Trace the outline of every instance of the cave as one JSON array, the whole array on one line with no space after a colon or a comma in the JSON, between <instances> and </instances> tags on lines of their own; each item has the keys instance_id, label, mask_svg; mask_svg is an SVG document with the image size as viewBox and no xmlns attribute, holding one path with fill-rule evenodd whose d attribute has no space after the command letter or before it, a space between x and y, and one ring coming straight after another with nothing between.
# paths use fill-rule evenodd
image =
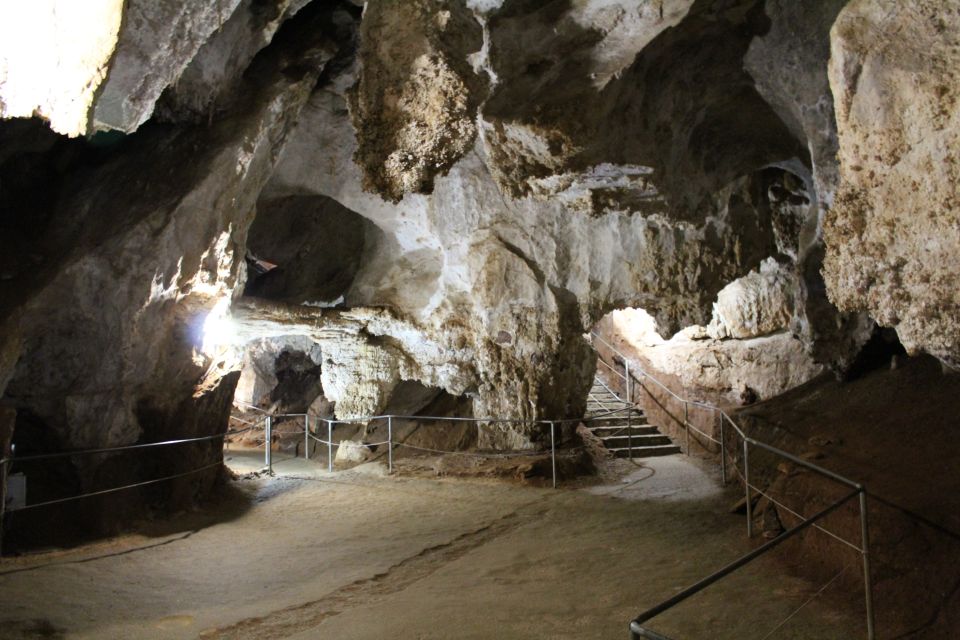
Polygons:
<instances>
[{"instance_id":1,"label":"cave","mask_svg":"<svg viewBox=\"0 0 960 640\"><path fill-rule=\"evenodd\" d=\"M958 636L960 531L954 479L960 371L960 100L960 5L954 0L264 0L41 0L0 6L0 525L0 638L490 638L952 638Z\"/></svg>"}]
</instances>

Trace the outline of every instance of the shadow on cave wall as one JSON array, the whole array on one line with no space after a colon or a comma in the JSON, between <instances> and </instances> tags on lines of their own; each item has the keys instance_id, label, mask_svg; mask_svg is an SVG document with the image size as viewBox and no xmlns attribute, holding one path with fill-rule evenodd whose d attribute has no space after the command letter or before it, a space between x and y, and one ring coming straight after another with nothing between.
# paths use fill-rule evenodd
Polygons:
<instances>
[{"instance_id":1,"label":"shadow on cave wall","mask_svg":"<svg viewBox=\"0 0 960 640\"><path fill-rule=\"evenodd\" d=\"M248 232L248 279L244 294L257 297L296 304L311 303L334 303L345 293L353 281L361 265L368 223L363 217L328 197L317 195L293 195L259 202L257 216Z\"/></svg>"},{"instance_id":2,"label":"shadow on cave wall","mask_svg":"<svg viewBox=\"0 0 960 640\"><path fill-rule=\"evenodd\" d=\"M572 6L570 0L539 2L516 0L507 2L490 20L490 60L501 82L484 106L484 117L495 123L523 122L540 130L563 132L554 138L552 153L561 155L575 149L566 169L583 170L600 163L633 164L654 167L653 180L671 205L671 214L680 219L701 220L710 211L709 197L735 179L776 163L799 159L809 168L811 162L804 141L800 141L756 90L754 79L744 70L744 59L753 38L767 33L771 26L762 0L697 0L679 25L664 30L639 52L631 65L598 91L593 88L590 63L591 47L602 40L603 33L585 29L566 17ZM511 171L516 176L544 177L556 169L525 162Z\"/></svg>"}]
</instances>

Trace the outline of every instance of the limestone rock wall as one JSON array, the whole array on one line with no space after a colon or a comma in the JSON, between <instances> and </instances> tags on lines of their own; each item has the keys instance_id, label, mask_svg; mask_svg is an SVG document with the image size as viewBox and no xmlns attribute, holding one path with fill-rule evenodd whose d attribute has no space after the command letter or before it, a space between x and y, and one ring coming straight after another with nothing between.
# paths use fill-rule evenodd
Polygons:
<instances>
[{"instance_id":1,"label":"limestone rock wall","mask_svg":"<svg viewBox=\"0 0 960 640\"><path fill-rule=\"evenodd\" d=\"M220 300L230 299L242 276L244 244L256 197L268 177L279 147L323 64L293 82L282 74L282 63L278 59L273 73L240 111L199 136L192 130L148 132L133 141L129 152L79 178L58 206L56 233L80 231L79 242L69 251L56 275L37 292L24 310L21 324L25 328L20 363L7 391L58 430L64 443L79 448L135 441L141 436L136 415L137 403L157 393L159 404L189 393L209 362L195 354L204 318ZM162 187L154 182L153 175L165 176ZM182 158L193 154L193 163L184 165ZM64 336L65 340L51 340L49 336Z\"/></svg>"},{"instance_id":2,"label":"limestone rock wall","mask_svg":"<svg viewBox=\"0 0 960 640\"><path fill-rule=\"evenodd\" d=\"M346 121L344 98L332 89L315 94L263 197L280 198L306 193L326 194L374 223L380 234L374 234L359 273L344 298L350 307L388 305L434 341L452 334L474 351L475 414L524 418L577 414L592 371L592 357L581 336L600 314L617 305L644 302L673 330L694 322L707 322L716 292L727 282L757 266L777 249L763 178L740 179L717 194L704 225L673 221L663 214L647 216L612 210L600 216L534 197L504 198L486 163L482 144L445 176L436 178L432 195L407 195L395 206L364 190L364 180L351 155L357 144Z\"/></svg>"},{"instance_id":3,"label":"limestone rock wall","mask_svg":"<svg viewBox=\"0 0 960 640\"><path fill-rule=\"evenodd\" d=\"M90 118L98 89L106 77L111 59L118 40L123 14L124 0L96 0L80 3L69 0L39 0L35 2L9 2L0 7L0 118L39 116L49 121L54 131L73 136L82 134L89 130Z\"/></svg>"},{"instance_id":4,"label":"limestone rock wall","mask_svg":"<svg viewBox=\"0 0 960 640\"><path fill-rule=\"evenodd\" d=\"M242 360L241 371L234 396L234 401L242 411L251 405L280 413L303 413L316 402L324 403L322 384L320 380L322 352L318 344L304 336L284 336L277 338L263 338L255 340L245 346Z\"/></svg>"},{"instance_id":5,"label":"limestone rock wall","mask_svg":"<svg viewBox=\"0 0 960 640\"><path fill-rule=\"evenodd\" d=\"M109 71L98 91L98 95L93 112L93 129L112 129L128 132L134 131L152 115L154 107L164 89L177 80L208 38L224 24L238 6L240 0L202 0L185 3L169 2L156 2L152 0L127 0L124 5L124 13Z\"/></svg>"},{"instance_id":6,"label":"limestone rock wall","mask_svg":"<svg viewBox=\"0 0 960 640\"><path fill-rule=\"evenodd\" d=\"M312 16L293 27L289 42L264 52L251 67L245 91L213 126L151 126L99 153L89 149L88 161L64 181L48 221L32 230L41 268L19 272L6 285L23 289L19 307L4 306L5 320L18 323L20 335L15 366L3 400L18 411L15 443L23 423L23 435L41 430L44 450L92 448L213 434L224 431L239 372L205 344L204 325L227 308L233 296L243 290L246 234L254 215L256 200L300 111L334 49L328 40L303 39L323 16ZM146 462L121 456L71 459L80 486L47 487L48 498L190 471L222 459L221 446L214 441L161 452ZM168 487L163 503L182 506L206 494L220 471L213 467ZM117 517L135 517L135 509L117 513ZM91 530L103 525L94 518Z\"/></svg>"},{"instance_id":7,"label":"limestone rock wall","mask_svg":"<svg viewBox=\"0 0 960 640\"><path fill-rule=\"evenodd\" d=\"M956 264L960 235L960 199L958 195L960 139L957 76L960 60L960 3L924 1L906 4L869 0L856 0L848 4L833 27L830 72L840 136L840 189L825 224L826 257L824 271L831 300L843 310L864 310L881 325L894 327L909 352L926 351L955 366L960 365L960 292Z\"/></svg>"},{"instance_id":8,"label":"limestone rock wall","mask_svg":"<svg viewBox=\"0 0 960 640\"><path fill-rule=\"evenodd\" d=\"M469 66L468 55L479 51L482 45L481 27L462 2L455 0L384 0L367 4L361 26L361 42L358 54L363 63L363 72L351 93L351 111L358 136L357 162L364 170L365 185L392 201L398 201L406 192L430 193L434 175L446 173L472 147L476 132L475 117L478 103L484 97L486 81Z\"/></svg>"},{"instance_id":9,"label":"limestone rock wall","mask_svg":"<svg viewBox=\"0 0 960 640\"><path fill-rule=\"evenodd\" d=\"M825 367L813 361L799 337L782 330L760 335L744 335L719 339L711 336L704 327L691 327L666 340L658 334L650 316L638 308L613 311L595 327L601 337L630 358L634 373L644 371L667 385L676 393L685 397L734 406L771 398L811 380L825 371ZM669 402L674 416L678 404L661 393L655 384L646 384L661 404ZM601 342L598 347L609 364L613 355Z\"/></svg>"},{"instance_id":10,"label":"limestone rock wall","mask_svg":"<svg viewBox=\"0 0 960 640\"><path fill-rule=\"evenodd\" d=\"M244 72L258 51L270 43L280 26L306 5L309 0L282 0L266 3L253 0L230 1L235 8L217 29L201 40L201 46L187 59L188 63L171 84L160 86L165 92L156 106L164 119L181 120L195 118L206 120L215 116L233 96Z\"/></svg>"}]
</instances>

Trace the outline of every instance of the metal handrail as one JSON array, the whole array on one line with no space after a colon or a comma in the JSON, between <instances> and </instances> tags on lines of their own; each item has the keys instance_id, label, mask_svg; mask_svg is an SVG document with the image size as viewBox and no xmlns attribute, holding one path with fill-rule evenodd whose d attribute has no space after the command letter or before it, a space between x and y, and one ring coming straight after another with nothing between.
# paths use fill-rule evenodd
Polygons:
<instances>
[{"instance_id":1,"label":"metal handrail","mask_svg":"<svg viewBox=\"0 0 960 640\"><path fill-rule=\"evenodd\" d=\"M556 468L556 426L574 421L585 422L606 418L628 410L634 410L632 406L615 409L587 418L571 418L560 420L540 420L473 418L445 416L409 416L392 414L340 419L324 418L306 413L277 414L249 405L264 416L255 423L231 416L231 418L249 426L245 428L207 436L80 450L66 451L0 458L0 474L6 475L8 465L97 454L118 453L221 439L264 428L265 468L272 474L272 459L271 446L273 420L279 418L300 418L304 419L305 458L309 459L309 443L311 438L328 446L329 467L332 472L332 448L340 445L332 441L332 430L335 425L386 419L388 425L388 439L382 442L366 443L370 446L389 445L389 471L393 470L393 446L410 446L403 443L393 443L392 420L467 422L476 423L527 424L550 425L550 431L553 487L557 485ZM16 509L6 509L4 496L0 495L0 528L6 513L46 506L115 492L180 477L208 469L216 465L209 465L181 474L24 506ZM310 433L310 418L326 422L328 429L328 440L323 440ZM543 455L547 451L541 450L521 451L515 455Z\"/></svg>"},{"instance_id":2,"label":"metal handrail","mask_svg":"<svg viewBox=\"0 0 960 640\"><path fill-rule=\"evenodd\" d=\"M642 626L645 622L677 605L786 541L837 510L853 498L863 494L862 488L853 492L796 526L718 570L665 601L645 611L632 620L629 626L632 640L644 638L648 640L670 640L668 638Z\"/></svg>"},{"instance_id":3,"label":"metal handrail","mask_svg":"<svg viewBox=\"0 0 960 640\"><path fill-rule=\"evenodd\" d=\"M0 464L30 462L49 459L118 452L174 445L219 439L228 437L249 431L251 428L234 431L225 431L224 433L192 438L172 440L103 448L57 452L4 458L0 459Z\"/></svg>"},{"instance_id":4,"label":"metal handrail","mask_svg":"<svg viewBox=\"0 0 960 640\"><path fill-rule=\"evenodd\" d=\"M228 431L215 435L114 447L31 455L18 457L5 457L0 460L0 541L1 541L6 514L38 508L112 493L176 479L211 469L222 464L222 460L180 473L124 485L26 505L14 508L6 508L6 478L9 465L16 463L31 462L77 456L131 451L221 439L256 429L253 425L242 430Z\"/></svg>"},{"instance_id":5,"label":"metal handrail","mask_svg":"<svg viewBox=\"0 0 960 640\"><path fill-rule=\"evenodd\" d=\"M595 331L591 331L591 338L596 339L624 361L625 374L617 374L626 380L628 397L632 381L638 381L643 389L643 380L648 380L659 386L671 396L684 404L684 428L687 435L687 451L689 455L689 434L692 429L716 442L718 441L690 424L687 412L689 406L695 406L716 412L720 417L720 452L723 483L727 482L726 462L727 456L724 432L724 421L731 426L743 442L743 453L745 504L747 519L747 536L752 538L753 528L751 488L771 500L775 500L752 485L749 478L749 447L752 445L853 489L860 497L861 543L860 547L817 525L815 527L860 551L863 565L868 640L875 638L872 596L872 581L870 571L866 491L862 484L780 449L757 440L747 435L725 410L715 404L683 398L654 376L634 363L632 373L629 357L618 350ZM814 526L813 520L799 516L805 525ZM666 640L661 636L654 634L645 637L655 640ZM633 375L638 369L643 379L637 380ZM613 367L598 358L598 360L614 371ZM759 548L765 551L773 546L768 545Z\"/></svg>"},{"instance_id":6,"label":"metal handrail","mask_svg":"<svg viewBox=\"0 0 960 640\"><path fill-rule=\"evenodd\" d=\"M271 415L270 412L257 406L247 402L234 399L232 404L238 405L246 409L254 411L266 415Z\"/></svg>"},{"instance_id":7,"label":"metal handrail","mask_svg":"<svg viewBox=\"0 0 960 640\"><path fill-rule=\"evenodd\" d=\"M552 472L552 485L555 489L557 485L556 462L556 426L573 422L578 423L605 419L622 412L635 410L634 405L628 405L589 417L571 418L552 420L537 420L484 418L447 416L415 416L390 414L377 416L368 416L336 419L317 417L318 421L326 422L328 433L326 442L315 437L313 438L328 445L328 471L333 471L333 455L332 451L334 444L332 434L333 427L338 424L366 423L375 420L387 420L388 440L382 444L388 444L388 471L393 472L393 460L392 455L394 446L408 446L401 443L394 444L392 432L393 420L403 420L419 422L427 421L434 422L454 422L475 423L478 427L482 424L511 424L542 425L550 427L550 448ZM270 448L266 446L265 461L267 468L271 468ZM309 414L305 419L305 435L308 442L311 436L309 432ZM539 455L534 450L524 451L517 455ZM268 415L268 434L271 421ZM305 455L309 453L308 446Z\"/></svg>"}]
</instances>

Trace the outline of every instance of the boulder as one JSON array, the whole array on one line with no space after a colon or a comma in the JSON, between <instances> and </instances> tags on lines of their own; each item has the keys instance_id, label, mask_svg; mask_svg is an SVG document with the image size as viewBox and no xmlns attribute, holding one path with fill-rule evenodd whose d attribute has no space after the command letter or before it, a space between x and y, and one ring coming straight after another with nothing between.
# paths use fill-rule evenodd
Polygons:
<instances>
[{"instance_id":1,"label":"boulder","mask_svg":"<svg viewBox=\"0 0 960 640\"><path fill-rule=\"evenodd\" d=\"M335 459L336 463L362 463L368 461L373 455L369 447L361 442L349 440L343 440L338 443Z\"/></svg>"}]
</instances>

